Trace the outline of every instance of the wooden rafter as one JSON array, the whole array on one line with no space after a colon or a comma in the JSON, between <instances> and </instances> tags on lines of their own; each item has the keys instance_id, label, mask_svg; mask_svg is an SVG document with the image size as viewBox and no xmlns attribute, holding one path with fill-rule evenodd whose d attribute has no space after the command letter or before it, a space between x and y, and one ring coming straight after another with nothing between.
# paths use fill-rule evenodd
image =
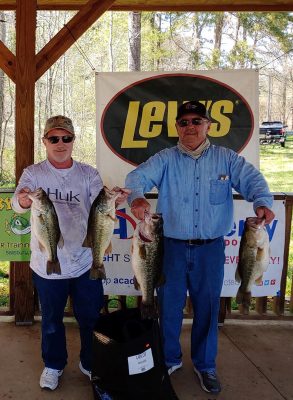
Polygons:
<instances>
[{"instance_id":1,"label":"wooden rafter","mask_svg":"<svg viewBox=\"0 0 293 400\"><path fill-rule=\"evenodd\" d=\"M6 47L4 43L0 40L0 67L9 77L15 84L16 80L16 70L15 72L16 64L16 58L14 54Z\"/></svg>"},{"instance_id":2,"label":"wooden rafter","mask_svg":"<svg viewBox=\"0 0 293 400\"><path fill-rule=\"evenodd\" d=\"M293 0L207 0L116 0L110 9L113 11L174 11L293 11ZM78 10L86 4L88 0L37 0L37 8L40 10ZM16 0L0 0L0 10L14 10L16 7Z\"/></svg>"},{"instance_id":3,"label":"wooden rafter","mask_svg":"<svg viewBox=\"0 0 293 400\"><path fill-rule=\"evenodd\" d=\"M52 38L36 56L36 79L43 75L65 52L101 15L113 4L115 0L89 0L71 20Z\"/></svg>"}]
</instances>

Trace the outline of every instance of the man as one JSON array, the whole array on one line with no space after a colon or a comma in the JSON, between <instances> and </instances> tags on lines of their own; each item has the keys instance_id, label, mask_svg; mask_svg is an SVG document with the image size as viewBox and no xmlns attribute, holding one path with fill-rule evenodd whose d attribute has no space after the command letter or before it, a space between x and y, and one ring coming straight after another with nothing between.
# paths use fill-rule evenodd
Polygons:
<instances>
[{"instance_id":1,"label":"man","mask_svg":"<svg viewBox=\"0 0 293 400\"><path fill-rule=\"evenodd\" d=\"M86 164L74 161L71 156L75 139L75 133L71 119L58 115L48 119L45 126L43 140L47 154L47 159L40 163L30 166L24 170L12 200L13 209L20 213L25 212L33 204L27 194L41 187L46 192L53 203L57 214L61 233L64 239L64 245L61 249L57 249L62 274L53 273L49 276L46 271L47 256L42 252L35 233L31 231L31 257L30 266L33 272L33 281L38 292L42 314L42 355L45 366L40 378L40 387L53 390L58 386L59 379L67 362L67 355L65 331L63 320L64 311L69 294L73 301L73 312L79 324L81 345L79 369L87 376L91 378L92 332L103 304L103 288L101 279L95 280L89 280L89 273L92 263L91 249L82 246L87 230L88 217L91 205L103 186L101 178L97 170ZM116 202L121 203L126 199L128 192L122 190Z\"/></svg>"},{"instance_id":2,"label":"man","mask_svg":"<svg viewBox=\"0 0 293 400\"><path fill-rule=\"evenodd\" d=\"M133 191L128 200L133 214L137 219L142 219L151 206L143 196L155 186L158 190L157 212L162 213L164 224L164 270L166 282L158 291L161 324L166 365L170 374L182 367L182 355L179 341L187 290L191 299L195 315L191 335L191 357L202 387L206 392L219 393L221 388L216 372L217 338L218 314L224 271L224 236L231 231L233 218L233 202L232 187L248 201L253 202L255 213L269 223L274 219L274 213L270 210L273 198L261 173L243 158L231 150L223 147L211 145L207 137L211 124L210 116L204 105L196 101L191 101L181 105L178 109L176 123L179 140L177 146L161 151L142 164L129 174L126 179L126 187Z\"/></svg>"}]
</instances>

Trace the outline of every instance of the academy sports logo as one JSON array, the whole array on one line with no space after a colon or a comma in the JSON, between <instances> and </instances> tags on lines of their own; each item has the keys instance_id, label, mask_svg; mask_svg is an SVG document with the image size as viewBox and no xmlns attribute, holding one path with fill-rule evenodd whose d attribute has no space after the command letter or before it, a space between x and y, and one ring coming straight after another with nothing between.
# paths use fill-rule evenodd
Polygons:
<instances>
[{"instance_id":1,"label":"academy sports logo","mask_svg":"<svg viewBox=\"0 0 293 400\"><path fill-rule=\"evenodd\" d=\"M246 100L233 88L217 80L203 76L188 74L165 74L138 81L125 88L115 95L105 107L101 121L101 129L104 140L113 153L125 161L135 166L143 162L162 149L176 145L178 140L175 122L177 107L187 101L197 100L205 105L210 115L212 123L209 133L211 143L230 148L237 152L241 152L248 143L252 135L254 126L253 113Z\"/></svg>"}]
</instances>

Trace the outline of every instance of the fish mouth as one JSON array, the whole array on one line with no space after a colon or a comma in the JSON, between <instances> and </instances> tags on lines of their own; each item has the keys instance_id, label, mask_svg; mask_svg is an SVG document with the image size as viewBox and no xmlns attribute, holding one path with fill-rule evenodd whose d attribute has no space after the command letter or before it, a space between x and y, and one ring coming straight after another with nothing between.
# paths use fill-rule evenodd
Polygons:
<instances>
[{"instance_id":1,"label":"fish mouth","mask_svg":"<svg viewBox=\"0 0 293 400\"><path fill-rule=\"evenodd\" d=\"M116 188L113 188L112 190L105 186L103 188L105 193L108 198L116 200L116 197L117 199L122 192L123 194L123 191L119 188L117 187L117 190L115 190Z\"/></svg>"},{"instance_id":2,"label":"fish mouth","mask_svg":"<svg viewBox=\"0 0 293 400\"><path fill-rule=\"evenodd\" d=\"M265 219L257 217L248 217L247 219L246 217L246 222L249 228L255 230L259 230L263 228L265 224Z\"/></svg>"},{"instance_id":3,"label":"fish mouth","mask_svg":"<svg viewBox=\"0 0 293 400\"><path fill-rule=\"evenodd\" d=\"M36 189L34 192L31 192L27 194L29 198L33 201L34 199L38 199L42 197L43 193L43 189L41 188Z\"/></svg>"}]
</instances>

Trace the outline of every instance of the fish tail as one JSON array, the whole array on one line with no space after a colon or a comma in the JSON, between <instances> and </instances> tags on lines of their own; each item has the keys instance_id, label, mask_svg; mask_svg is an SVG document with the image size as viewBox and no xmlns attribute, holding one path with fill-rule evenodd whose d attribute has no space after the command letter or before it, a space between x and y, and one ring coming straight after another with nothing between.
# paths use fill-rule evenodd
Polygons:
<instances>
[{"instance_id":1,"label":"fish tail","mask_svg":"<svg viewBox=\"0 0 293 400\"><path fill-rule=\"evenodd\" d=\"M102 279L106 279L106 275L104 266L102 263L101 265L97 267L93 264L90 270L90 278L91 280Z\"/></svg>"},{"instance_id":2,"label":"fish tail","mask_svg":"<svg viewBox=\"0 0 293 400\"><path fill-rule=\"evenodd\" d=\"M142 319L154 319L158 318L158 315L157 310L154 303L152 304L147 304L142 302L140 307L141 315Z\"/></svg>"},{"instance_id":3,"label":"fish tail","mask_svg":"<svg viewBox=\"0 0 293 400\"><path fill-rule=\"evenodd\" d=\"M236 300L237 304L241 304L245 307L247 308L250 306L251 298L251 292L244 292L240 286L239 288L236 296Z\"/></svg>"},{"instance_id":4,"label":"fish tail","mask_svg":"<svg viewBox=\"0 0 293 400\"><path fill-rule=\"evenodd\" d=\"M56 261L52 261L48 260L47 263L47 275L51 275L52 273L61 274L61 270L59 260L57 259Z\"/></svg>"}]
</instances>

